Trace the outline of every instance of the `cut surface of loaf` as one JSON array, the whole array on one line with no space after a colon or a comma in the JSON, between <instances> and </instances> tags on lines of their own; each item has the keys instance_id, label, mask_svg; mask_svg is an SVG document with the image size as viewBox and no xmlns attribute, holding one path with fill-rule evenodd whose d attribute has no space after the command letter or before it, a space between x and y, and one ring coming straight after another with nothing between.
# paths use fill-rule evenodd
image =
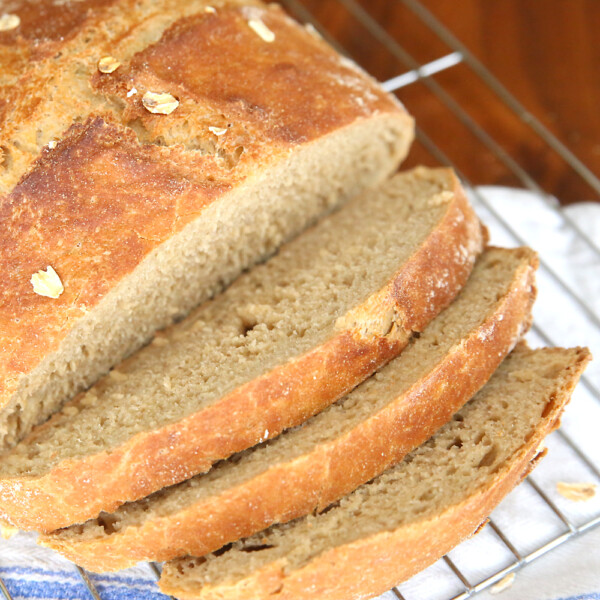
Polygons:
<instances>
[{"instance_id":1,"label":"cut surface of loaf","mask_svg":"<svg viewBox=\"0 0 600 600\"><path fill-rule=\"evenodd\" d=\"M84 0L68 3L51 0L13 0L7 8L16 27L0 32L0 270L4 274L0 281L0 446L10 447L61 405L151 338L155 331L172 323L234 279L242 270L272 253L283 242L352 195L379 182L395 170L412 140L412 121L400 105L365 74L283 13L279 7L251 1L209 2L198 0ZM149 104L147 94L172 95L173 103ZM100 60L113 58L118 65L113 72L99 72ZM275 38L266 41L250 24L261 23ZM31 276L41 271L50 284L34 287Z\"/></svg>"},{"instance_id":2,"label":"cut surface of loaf","mask_svg":"<svg viewBox=\"0 0 600 600\"><path fill-rule=\"evenodd\" d=\"M561 412L590 356L586 348L532 350L519 344L484 388L435 435L397 465L343 499L328 511L279 525L234 544L227 550L200 558L181 558L166 564L160 583L162 591L182 599L220 600L243 597L252 600L276 597L282 600L345 600L371 597L384 592L427 566L475 531L499 501L528 473L539 454L544 437L557 426Z\"/></svg>"},{"instance_id":3,"label":"cut surface of loaf","mask_svg":"<svg viewBox=\"0 0 600 600\"><path fill-rule=\"evenodd\" d=\"M513 250L489 249L481 256L464 288L452 304L433 320L400 355L341 400L296 429L284 433L264 447L250 450L218 465L209 472L134 503L124 505L113 514L103 514L97 519L38 539L86 569L100 572L125 568L139 561L162 561L185 555L204 555L242 537L246 537L274 523L288 521L308 513L321 510L403 458L405 454L427 439L482 387L528 326L534 295L533 282L537 259L531 250L524 248Z\"/></svg>"},{"instance_id":4,"label":"cut surface of loaf","mask_svg":"<svg viewBox=\"0 0 600 600\"><path fill-rule=\"evenodd\" d=\"M426 324L451 302L466 281L483 244L484 232L451 170L420 168L397 176L357 198L284 247L275 257L238 278L222 295L196 309L191 316L158 335L152 343L128 359L3 456L0 465L0 515L17 526L48 531L82 521L209 469L214 462L250 447L300 423L340 398L403 349L414 331L422 331Z\"/></svg>"}]
</instances>

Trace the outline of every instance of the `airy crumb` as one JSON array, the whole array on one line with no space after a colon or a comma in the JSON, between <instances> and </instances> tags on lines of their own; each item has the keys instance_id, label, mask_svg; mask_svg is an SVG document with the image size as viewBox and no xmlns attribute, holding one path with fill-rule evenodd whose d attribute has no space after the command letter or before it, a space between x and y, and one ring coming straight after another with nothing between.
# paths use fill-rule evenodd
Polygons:
<instances>
[{"instance_id":1,"label":"airy crumb","mask_svg":"<svg viewBox=\"0 0 600 600\"><path fill-rule=\"evenodd\" d=\"M500 580L490 588L490 594L497 594L511 587L515 579L515 572L510 573Z\"/></svg>"},{"instance_id":2,"label":"airy crumb","mask_svg":"<svg viewBox=\"0 0 600 600\"><path fill-rule=\"evenodd\" d=\"M111 56L105 56L99 60L98 65L98 69L101 73L108 74L113 73L117 69L118 69L121 64L118 60Z\"/></svg>"},{"instance_id":3,"label":"airy crumb","mask_svg":"<svg viewBox=\"0 0 600 600\"><path fill-rule=\"evenodd\" d=\"M15 29L20 25L21 21L19 16L15 14L9 14L5 13L0 16L0 32L9 31Z\"/></svg>"},{"instance_id":4,"label":"airy crumb","mask_svg":"<svg viewBox=\"0 0 600 600\"><path fill-rule=\"evenodd\" d=\"M173 112L179 105L179 101L173 96L167 93L158 93L147 91L142 98L142 102L145 107L150 113L167 115Z\"/></svg>"},{"instance_id":5,"label":"airy crumb","mask_svg":"<svg viewBox=\"0 0 600 600\"><path fill-rule=\"evenodd\" d=\"M596 494L596 485L592 483L579 483L557 482L557 492L569 500L577 502L587 501L593 498Z\"/></svg>"},{"instance_id":6,"label":"airy crumb","mask_svg":"<svg viewBox=\"0 0 600 600\"><path fill-rule=\"evenodd\" d=\"M221 128L212 126L208 126L208 130L215 135L218 136L224 135L228 130L227 128Z\"/></svg>"},{"instance_id":7,"label":"airy crumb","mask_svg":"<svg viewBox=\"0 0 600 600\"><path fill-rule=\"evenodd\" d=\"M59 276L51 266L48 266L46 270L47 271L41 270L31 276L30 282L33 286L34 292L39 295L51 298L56 299L63 293L64 287Z\"/></svg>"},{"instance_id":8,"label":"airy crumb","mask_svg":"<svg viewBox=\"0 0 600 600\"><path fill-rule=\"evenodd\" d=\"M256 19L250 19L248 22L249 27L262 39L266 42L271 43L275 40L275 35L265 24L262 20Z\"/></svg>"},{"instance_id":9,"label":"airy crumb","mask_svg":"<svg viewBox=\"0 0 600 600\"><path fill-rule=\"evenodd\" d=\"M56 148L58 143L56 140L52 140L48 142L48 148L51 149L51 150Z\"/></svg>"},{"instance_id":10,"label":"airy crumb","mask_svg":"<svg viewBox=\"0 0 600 600\"><path fill-rule=\"evenodd\" d=\"M206 13L213 13L213 14L217 12L215 8L212 6L206 6L204 10L205 10Z\"/></svg>"}]
</instances>

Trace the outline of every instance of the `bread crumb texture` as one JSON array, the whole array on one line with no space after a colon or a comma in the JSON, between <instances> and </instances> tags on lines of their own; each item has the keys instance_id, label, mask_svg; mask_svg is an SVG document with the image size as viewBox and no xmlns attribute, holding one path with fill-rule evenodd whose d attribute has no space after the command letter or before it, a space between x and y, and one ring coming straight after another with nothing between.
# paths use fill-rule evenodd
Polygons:
<instances>
[{"instance_id":1,"label":"bread crumb texture","mask_svg":"<svg viewBox=\"0 0 600 600\"><path fill-rule=\"evenodd\" d=\"M268 428L270 437L300 423L332 403L403 349L414 331L420 331L454 299L464 285L483 246L482 228L452 172L446 169L416 169L395 176L376 189L365 192L281 248L277 255L240 276L226 291L162 333L159 342L147 345L65 406L73 413L59 412L4 455L0 465L0 490L2 511L12 504L10 519L62 518L65 525L92 517L119 501L134 499L208 469L212 463L254 445ZM37 490L28 508L10 491L18 484ZM428 199L445 190L454 191L445 204L431 204ZM41 493L53 495L53 501L38 502ZM66 515L81 509L75 522ZM457 242L469 251L455 253ZM143 451L132 451L133 445L142 443ZM25 520L14 521L25 528Z\"/></svg>"},{"instance_id":2,"label":"bread crumb texture","mask_svg":"<svg viewBox=\"0 0 600 600\"><path fill-rule=\"evenodd\" d=\"M89 385L113 365L148 341L157 329L168 325L227 285L242 270L273 253L279 245L355 193L378 182L396 168L412 138L412 122L397 102L365 74L343 66L335 52L286 16L279 7L254 1L154 0L12 0L9 12L0 15L0 218L3 228L0 244L0 267L5 275L0 282L0 446L11 446L64 401ZM59 274L65 291L51 303L34 290L30 277L48 264ZM258 18L278 39L268 44L248 25L248 18Z\"/></svg>"},{"instance_id":3,"label":"bread crumb texture","mask_svg":"<svg viewBox=\"0 0 600 600\"><path fill-rule=\"evenodd\" d=\"M506 354L513 348L523 322L529 321L534 294L523 287L523 281L532 280L536 261L534 253L524 248L510 250L491 248L480 257L468 281L454 302L428 325L401 354L342 399L303 424L262 445L271 435L266 428L259 445L220 463L208 472L134 503L125 504L112 514L103 513L99 518L41 537L42 543L56 549L81 567L98 572L125 568L143 560L164 561L183 554L202 555L274 523L286 521L322 509L380 473L426 439L485 383ZM283 496L262 493L275 485L294 486L296 493ZM482 341L477 334L483 330L489 333ZM255 499L261 498L259 510Z\"/></svg>"},{"instance_id":4,"label":"bread crumb texture","mask_svg":"<svg viewBox=\"0 0 600 600\"><path fill-rule=\"evenodd\" d=\"M318 515L310 515L269 529L200 558L181 558L166 564L160 583L163 592L182 598L209 599L235 597L235 590L252 589L254 598L269 598L270 583L277 584L283 598L297 597L314 598L311 584L326 587L331 599L368 596L380 593L430 564L476 529L480 522L527 471L542 438L557 426L557 420L590 356L584 348L531 350L520 344L501 365L485 387L428 441L406 456L404 460Z\"/></svg>"}]
</instances>

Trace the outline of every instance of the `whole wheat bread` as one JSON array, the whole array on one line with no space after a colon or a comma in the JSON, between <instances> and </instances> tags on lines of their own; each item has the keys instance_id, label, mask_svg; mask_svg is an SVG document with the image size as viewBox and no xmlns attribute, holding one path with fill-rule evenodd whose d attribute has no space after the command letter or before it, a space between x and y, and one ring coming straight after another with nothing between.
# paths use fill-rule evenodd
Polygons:
<instances>
[{"instance_id":1,"label":"whole wheat bread","mask_svg":"<svg viewBox=\"0 0 600 600\"><path fill-rule=\"evenodd\" d=\"M281 600L346 600L371 597L384 592L430 564L476 530L493 508L531 469L540 453L544 437L557 426L560 415L590 355L586 348L530 350L520 344L479 394L430 440L407 456L403 462L343 499L328 511L274 527L234 544L231 548L200 558L182 558L165 565L160 583L162 591L182 599L214 600L237 599L258 600L276 597Z\"/></svg>"},{"instance_id":2,"label":"whole wheat bread","mask_svg":"<svg viewBox=\"0 0 600 600\"><path fill-rule=\"evenodd\" d=\"M280 10L251 0L89 0L70 2L17 0L7 5L15 27L0 32L0 271L0 446L11 446L61 405L162 329L219 290L250 265L272 253L283 242L352 195L379 182L396 169L412 138L412 120L397 102L365 74ZM149 105L146 94L169 93L178 104L170 114L159 114L175 105ZM102 59L112 59L116 70L100 72Z\"/></svg>"},{"instance_id":3,"label":"whole wheat bread","mask_svg":"<svg viewBox=\"0 0 600 600\"><path fill-rule=\"evenodd\" d=\"M293 431L286 432L263 447L247 451L219 464L212 471L137 502L124 505L114 513L39 538L39 542L61 552L78 565L97 572L122 569L141 561L162 561L185 555L203 555L279 522L287 521L323 508L374 477L432 435L486 382L528 325L534 296L533 279L537 261L533 252L524 248L515 250L488 249L478 261L468 281L454 302L431 322L401 355L338 402Z\"/></svg>"},{"instance_id":4,"label":"whole wheat bread","mask_svg":"<svg viewBox=\"0 0 600 600\"><path fill-rule=\"evenodd\" d=\"M208 469L216 462L299 424L340 398L403 349L414 331L421 331L436 314L451 302L466 281L484 241L481 227L451 170L421 168L394 177L377 190L362 195L284 247L277 256L240 277L224 293L166 331L75 400L1 458L0 465L0 515L21 528L48 531L92 518Z\"/></svg>"}]
</instances>

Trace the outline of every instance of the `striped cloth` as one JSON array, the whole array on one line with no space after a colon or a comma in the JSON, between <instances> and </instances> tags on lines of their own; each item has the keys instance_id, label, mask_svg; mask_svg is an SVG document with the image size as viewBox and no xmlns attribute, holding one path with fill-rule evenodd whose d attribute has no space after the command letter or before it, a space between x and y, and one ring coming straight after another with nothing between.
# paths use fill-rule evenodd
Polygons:
<instances>
[{"instance_id":1,"label":"striped cloth","mask_svg":"<svg viewBox=\"0 0 600 600\"><path fill-rule=\"evenodd\" d=\"M42 600L91 600L91 594L80 574L73 564L52 552L35 544L35 535L31 533L19 533L9 540L0 541L0 574L9 592L15 600L37 599ZM100 575L88 574L102 600L164 600L168 598L160 593L156 585L156 577L149 565L142 565L117 573Z\"/></svg>"}]
</instances>

